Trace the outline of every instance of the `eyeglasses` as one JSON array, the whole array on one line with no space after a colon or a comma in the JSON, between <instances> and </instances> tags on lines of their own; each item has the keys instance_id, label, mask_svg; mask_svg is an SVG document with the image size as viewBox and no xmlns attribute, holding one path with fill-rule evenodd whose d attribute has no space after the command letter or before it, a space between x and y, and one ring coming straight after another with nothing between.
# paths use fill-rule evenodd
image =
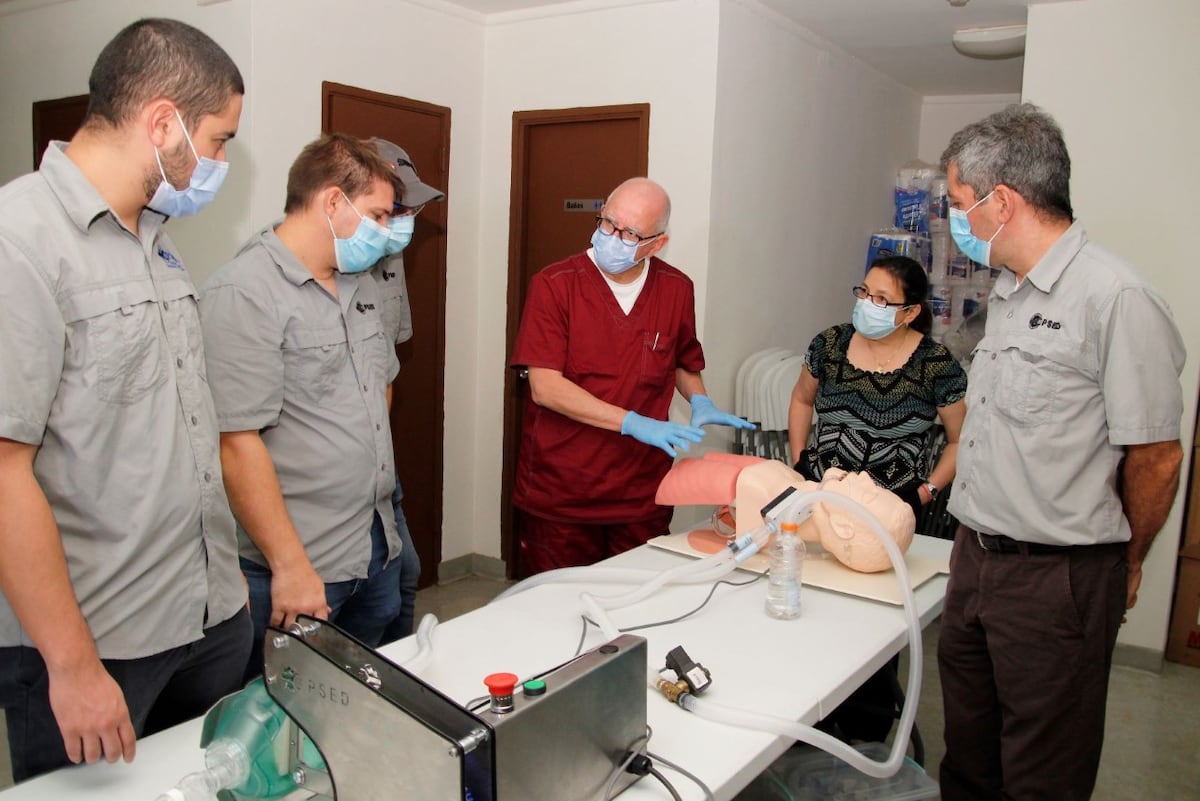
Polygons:
<instances>
[{"instance_id":1,"label":"eyeglasses","mask_svg":"<svg viewBox=\"0 0 1200 801\"><path fill-rule=\"evenodd\" d=\"M393 207L392 217L397 217L417 216L427 204L423 204L413 207L405 206L399 203L395 203Z\"/></svg>"},{"instance_id":2,"label":"eyeglasses","mask_svg":"<svg viewBox=\"0 0 1200 801\"><path fill-rule=\"evenodd\" d=\"M861 300L865 299L874 305L881 308L896 307L906 307L912 305L904 302L889 302L884 296L870 294L864 286L859 285L852 287L852 292L855 298Z\"/></svg>"},{"instance_id":3,"label":"eyeglasses","mask_svg":"<svg viewBox=\"0 0 1200 801\"><path fill-rule=\"evenodd\" d=\"M597 223L597 229L603 234L607 236L619 235L621 241L628 245L638 245L661 236L665 232L661 232L647 236L641 236L633 231L617 227L612 221L605 217L598 215L595 219Z\"/></svg>"}]
</instances>

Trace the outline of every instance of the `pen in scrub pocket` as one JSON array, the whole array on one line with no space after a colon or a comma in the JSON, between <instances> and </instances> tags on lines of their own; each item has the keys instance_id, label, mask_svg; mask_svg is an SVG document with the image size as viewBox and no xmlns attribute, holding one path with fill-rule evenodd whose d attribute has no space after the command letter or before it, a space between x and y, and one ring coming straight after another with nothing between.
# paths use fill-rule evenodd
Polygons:
<instances>
[{"instance_id":1,"label":"pen in scrub pocket","mask_svg":"<svg viewBox=\"0 0 1200 801\"><path fill-rule=\"evenodd\" d=\"M652 351L656 351L657 345L659 340L660 332L656 332L653 344L652 345Z\"/></svg>"}]
</instances>

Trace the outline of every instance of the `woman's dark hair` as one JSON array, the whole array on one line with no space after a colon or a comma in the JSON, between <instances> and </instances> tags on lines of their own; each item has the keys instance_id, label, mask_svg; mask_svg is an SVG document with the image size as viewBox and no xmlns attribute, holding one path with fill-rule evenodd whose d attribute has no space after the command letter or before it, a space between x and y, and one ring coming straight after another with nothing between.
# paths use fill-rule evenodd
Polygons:
<instances>
[{"instance_id":1,"label":"woman's dark hair","mask_svg":"<svg viewBox=\"0 0 1200 801\"><path fill-rule=\"evenodd\" d=\"M928 278L924 268L917 262L908 256L888 256L875 259L871 264L871 269L879 268L885 270L894 277L902 289L904 302L909 305L917 305L921 308L918 316L909 324L911 328L923 334L929 334L932 327L932 313L927 301L928 291Z\"/></svg>"}]
</instances>

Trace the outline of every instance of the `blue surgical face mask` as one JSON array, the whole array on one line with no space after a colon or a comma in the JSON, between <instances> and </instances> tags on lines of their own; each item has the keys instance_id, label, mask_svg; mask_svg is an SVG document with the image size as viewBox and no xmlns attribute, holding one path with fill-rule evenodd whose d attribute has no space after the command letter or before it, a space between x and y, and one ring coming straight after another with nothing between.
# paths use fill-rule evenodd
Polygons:
<instances>
[{"instance_id":1,"label":"blue surgical face mask","mask_svg":"<svg viewBox=\"0 0 1200 801\"><path fill-rule=\"evenodd\" d=\"M154 151L162 179L153 196L147 204L150 209L171 217L181 217L193 215L212 201L223 182L228 171L228 163L199 156L177 109L175 112L189 146L198 162L190 178L188 187L181 190L174 187L166 177L157 147Z\"/></svg>"},{"instance_id":2,"label":"blue surgical face mask","mask_svg":"<svg viewBox=\"0 0 1200 801\"><path fill-rule=\"evenodd\" d=\"M961 252L973 261L990 266L991 243L1006 225L1002 223L989 240L981 240L972 233L968 217L969 213L992 196L994 189L968 209L964 210L950 208L949 213L950 233Z\"/></svg>"},{"instance_id":3,"label":"blue surgical face mask","mask_svg":"<svg viewBox=\"0 0 1200 801\"><path fill-rule=\"evenodd\" d=\"M857 299L855 305L852 316L852 323L856 331L865 337L872 340L882 339L896 330L897 326L895 322L898 307L881 307L877 306L866 299Z\"/></svg>"},{"instance_id":4,"label":"blue surgical face mask","mask_svg":"<svg viewBox=\"0 0 1200 801\"><path fill-rule=\"evenodd\" d=\"M413 234L415 222L415 215L390 217L388 226L389 238L385 248L385 255L391 256L399 253L407 247Z\"/></svg>"},{"instance_id":5,"label":"blue surgical face mask","mask_svg":"<svg viewBox=\"0 0 1200 801\"><path fill-rule=\"evenodd\" d=\"M347 204L359 217L360 221L351 237L346 239L338 238L331 219L327 217L334 239L336 264L339 272L350 274L364 272L382 258L390 238L388 229L359 213L344 193Z\"/></svg>"},{"instance_id":6,"label":"blue surgical face mask","mask_svg":"<svg viewBox=\"0 0 1200 801\"><path fill-rule=\"evenodd\" d=\"M615 275L625 272L637 264L636 254L639 244L628 244L622 241L619 235L606 235L597 228L592 235L591 244L594 250L594 256L597 266L608 274Z\"/></svg>"}]
</instances>

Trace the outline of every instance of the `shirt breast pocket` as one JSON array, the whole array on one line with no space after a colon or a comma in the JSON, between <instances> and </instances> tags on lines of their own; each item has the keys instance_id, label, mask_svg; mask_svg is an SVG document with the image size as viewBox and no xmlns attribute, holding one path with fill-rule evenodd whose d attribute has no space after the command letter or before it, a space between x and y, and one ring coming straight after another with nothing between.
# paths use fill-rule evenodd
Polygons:
<instances>
[{"instance_id":1,"label":"shirt breast pocket","mask_svg":"<svg viewBox=\"0 0 1200 801\"><path fill-rule=\"evenodd\" d=\"M387 384L387 373L390 362L389 349L394 348L384 333L382 320L374 317L367 317L360 320L355 320L351 330L351 334L356 352L361 354L362 364L369 383L372 387Z\"/></svg>"},{"instance_id":2,"label":"shirt breast pocket","mask_svg":"<svg viewBox=\"0 0 1200 801\"><path fill-rule=\"evenodd\" d=\"M676 364L674 336L660 333L643 332L642 336L640 382L650 386L662 386L673 383Z\"/></svg>"},{"instance_id":3,"label":"shirt breast pocket","mask_svg":"<svg viewBox=\"0 0 1200 801\"><path fill-rule=\"evenodd\" d=\"M68 359L77 364L102 401L115 405L131 405L140 401L165 383L167 375L162 326L152 285L147 282L104 287L78 292L63 301L62 308L68 328Z\"/></svg>"},{"instance_id":4,"label":"shirt breast pocket","mask_svg":"<svg viewBox=\"0 0 1200 801\"><path fill-rule=\"evenodd\" d=\"M1047 341L1045 337L1020 335L1003 339L986 338L980 342L974 358L996 359L999 363L990 401L995 403L997 411L1017 427L1036 427L1055 420L1060 406L1059 393L1082 368L1080 353L1084 352L1083 344L1066 341ZM989 402L981 397L980 402Z\"/></svg>"},{"instance_id":5,"label":"shirt breast pocket","mask_svg":"<svg viewBox=\"0 0 1200 801\"><path fill-rule=\"evenodd\" d=\"M346 356L346 337L343 327L337 326L324 328L312 327L298 327L288 332L283 345L284 374L285 392L294 392L310 401L320 403L334 388L339 378Z\"/></svg>"}]
</instances>

